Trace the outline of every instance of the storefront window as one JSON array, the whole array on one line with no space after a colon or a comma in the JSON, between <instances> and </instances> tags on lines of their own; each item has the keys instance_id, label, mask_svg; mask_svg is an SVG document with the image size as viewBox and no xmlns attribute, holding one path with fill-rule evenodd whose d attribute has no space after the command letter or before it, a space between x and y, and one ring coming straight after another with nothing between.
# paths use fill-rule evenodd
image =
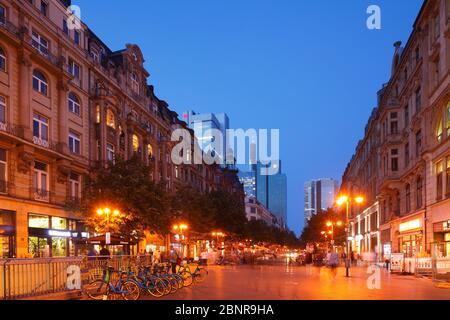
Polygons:
<instances>
[{"instance_id":1,"label":"storefront window","mask_svg":"<svg viewBox=\"0 0 450 320\"><path fill-rule=\"evenodd\" d=\"M56 217L52 217L52 226L51 228L55 230L67 230L68 225L67 224L67 219L63 218Z\"/></svg>"},{"instance_id":2,"label":"storefront window","mask_svg":"<svg viewBox=\"0 0 450 320\"><path fill-rule=\"evenodd\" d=\"M49 229L49 218L48 216L33 214L29 214L29 226L30 228Z\"/></svg>"},{"instance_id":3,"label":"storefront window","mask_svg":"<svg viewBox=\"0 0 450 320\"><path fill-rule=\"evenodd\" d=\"M400 243L400 247L402 248L402 253L404 253L406 258L407 257L413 257L423 251L422 240L422 235L414 235L410 236L405 236L399 239Z\"/></svg>"},{"instance_id":4,"label":"storefront window","mask_svg":"<svg viewBox=\"0 0 450 320\"><path fill-rule=\"evenodd\" d=\"M68 254L66 252L67 246L67 238L55 237L53 237L52 240L52 256L55 257L64 257Z\"/></svg>"},{"instance_id":5,"label":"storefront window","mask_svg":"<svg viewBox=\"0 0 450 320\"><path fill-rule=\"evenodd\" d=\"M46 238L34 237L29 237L29 253L34 257L44 257L48 256L48 250L47 244L48 246L47 240Z\"/></svg>"}]
</instances>

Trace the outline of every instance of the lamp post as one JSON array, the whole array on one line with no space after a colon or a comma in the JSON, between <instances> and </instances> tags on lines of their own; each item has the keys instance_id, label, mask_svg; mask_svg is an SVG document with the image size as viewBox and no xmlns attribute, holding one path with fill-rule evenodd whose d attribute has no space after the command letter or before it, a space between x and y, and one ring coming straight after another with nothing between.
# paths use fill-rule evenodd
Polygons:
<instances>
[{"instance_id":1,"label":"lamp post","mask_svg":"<svg viewBox=\"0 0 450 320\"><path fill-rule=\"evenodd\" d=\"M225 237L226 235L224 233L220 232L213 232L211 233L213 237L216 237L216 247L218 247L217 244L219 241L219 237Z\"/></svg>"},{"instance_id":2,"label":"lamp post","mask_svg":"<svg viewBox=\"0 0 450 320\"><path fill-rule=\"evenodd\" d=\"M109 232L110 229L109 226L111 222L111 213L113 217L117 217L121 214L119 210L111 210L111 209L107 207L105 208L100 208L96 211L99 216L105 216L106 226L106 232L110 233Z\"/></svg>"},{"instance_id":3,"label":"lamp post","mask_svg":"<svg viewBox=\"0 0 450 320\"><path fill-rule=\"evenodd\" d=\"M343 225L344 224L340 221L336 222L328 221L326 225L327 227L331 228L331 231L329 233L331 236L333 243L334 241L334 227L337 226L339 227Z\"/></svg>"},{"instance_id":4,"label":"lamp post","mask_svg":"<svg viewBox=\"0 0 450 320\"><path fill-rule=\"evenodd\" d=\"M188 225L183 223L181 223L173 225L173 229L175 232L179 232L182 237L184 236L183 233L184 230L188 230ZM182 252L181 251L182 255L184 255L184 251L182 246ZM181 239L181 243L183 246L182 240L184 239Z\"/></svg>"},{"instance_id":5,"label":"lamp post","mask_svg":"<svg viewBox=\"0 0 450 320\"><path fill-rule=\"evenodd\" d=\"M349 277L349 271L351 262L350 259L350 243L349 239L350 235L349 231L349 208L350 202L354 202L358 204L360 204L364 202L364 197L360 196L353 198L344 195L340 197L339 197L336 203L337 203L338 206L346 205L346 244L347 249L346 262L346 277Z\"/></svg>"}]
</instances>

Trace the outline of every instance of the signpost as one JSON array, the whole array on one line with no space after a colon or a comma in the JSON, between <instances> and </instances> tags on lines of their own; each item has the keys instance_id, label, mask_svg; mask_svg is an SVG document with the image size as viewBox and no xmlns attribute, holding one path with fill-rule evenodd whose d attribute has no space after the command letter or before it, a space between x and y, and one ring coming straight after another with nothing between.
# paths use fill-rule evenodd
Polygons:
<instances>
[{"instance_id":1,"label":"signpost","mask_svg":"<svg viewBox=\"0 0 450 320\"><path fill-rule=\"evenodd\" d=\"M111 244L111 233L107 232L105 235L105 244L107 245Z\"/></svg>"}]
</instances>

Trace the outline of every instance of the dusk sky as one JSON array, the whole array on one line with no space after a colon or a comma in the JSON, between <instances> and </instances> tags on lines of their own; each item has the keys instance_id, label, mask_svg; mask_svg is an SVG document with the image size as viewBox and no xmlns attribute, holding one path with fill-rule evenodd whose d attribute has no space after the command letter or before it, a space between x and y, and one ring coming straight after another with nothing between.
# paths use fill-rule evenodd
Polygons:
<instances>
[{"instance_id":1,"label":"dusk sky","mask_svg":"<svg viewBox=\"0 0 450 320\"><path fill-rule=\"evenodd\" d=\"M253 128L280 129L283 170L288 176L288 225L298 235L303 227L303 183L309 179L330 177L340 180L344 170L364 132L366 122L376 104L376 93L389 78L395 40L406 42L423 0L364 0L330 1L206 0L185 1L179 0L132 0L124 2L108 1L76 0L72 3L80 6L83 21L113 50L123 49L126 43L138 44L144 53L147 69L151 75L149 83L154 85L159 98L167 101L172 109L180 114L189 108L198 112L227 112L233 128ZM367 7L373 4L380 6L382 15L382 30L367 30Z\"/></svg>"}]
</instances>

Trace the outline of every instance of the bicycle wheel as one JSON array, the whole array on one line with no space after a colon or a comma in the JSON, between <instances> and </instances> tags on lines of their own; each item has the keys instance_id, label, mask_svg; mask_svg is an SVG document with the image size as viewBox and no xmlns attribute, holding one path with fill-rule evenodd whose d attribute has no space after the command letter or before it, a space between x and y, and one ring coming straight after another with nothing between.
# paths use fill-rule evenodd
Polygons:
<instances>
[{"instance_id":1,"label":"bicycle wheel","mask_svg":"<svg viewBox=\"0 0 450 320\"><path fill-rule=\"evenodd\" d=\"M202 268L197 270L194 275L195 275L195 281L201 283L199 282L203 282L206 278L207 274L208 276L208 272L207 270Z\"/></svg>"},{"instance_id":2,"label":"bicycle wheel","mask_svg":"<svg viewBox=\"0 0 450 320\"><path fill-rule=\"evenodd\" d=\"M179 288L178 285L178 281L171 275L167 275L167 279L170 281L171 285L171 293L175 293L178 289Z\"/></svg>"},{"instance_id":3,"label":"bicycle wheel","mask_svg":"<svg viewBox=\"0 0 450 320\"><path fill-rule=\"evenodd\" d=\"M187 271L182 271L180 275L183 279L183 283L185 287L189 287L193 282L193 277L191 273Z\"/></svg>"},{"instance_id":4,"label":"bicycle wheel","mask_svg":"<svg viewBox=\"0 0 450 320\"><path fill-rule=\"evenodd\" d=\"M133 281L129 280L127 280L122 283L120 287L120 291L124 300L138 300L140 296L140 289L137 283Z\"/></svg>"},{"instance_id":5,"label":"bicycle wheel","mask_svg":"<svg viewBox=\"0 0 450 320\"><path fill-rule=\"evenodd\" d=\"M177 280L178 288L178 289L182 289L184 286L184 281L182 277L178 274L172 274L173 277Z\"/></svg>"},{"instance_id":6,"label":"bicycle wheel","mask_svg":"<svg viewBox=\"0 0 450 320\"><path fill-rule=\"evenodd\" d=\"M160 279L164 284L164 295L166 295L170 294L172 290L172 286L169 280L165 278L160 278Z\"/></svg>"},{"instance_id":7,"label":"bicycle wheel","mask_svg":"<svg viewBox=\"0 0 450 320\"><path fill-rule=\"evenodd\" d=\"M110 290L110 288L108 284L102 280L96 280L92 282L85 286L84 290L87 295L90 299L97 300L104 300L108 298Z\"/></svg>"},{"instance_id":8,"label":"bicycle wheel","mask_svg":"<svg viewBox=\"0 0 450 320\"><path fill-rule=\"evenodd\" d=\"M159 298L163 296L165 291L165 285L163 281L161 279L157 278L150 278L152 279L148 279L146 284L147 292L151 295L157 298Z\"/></svg>"}]
</instances>

